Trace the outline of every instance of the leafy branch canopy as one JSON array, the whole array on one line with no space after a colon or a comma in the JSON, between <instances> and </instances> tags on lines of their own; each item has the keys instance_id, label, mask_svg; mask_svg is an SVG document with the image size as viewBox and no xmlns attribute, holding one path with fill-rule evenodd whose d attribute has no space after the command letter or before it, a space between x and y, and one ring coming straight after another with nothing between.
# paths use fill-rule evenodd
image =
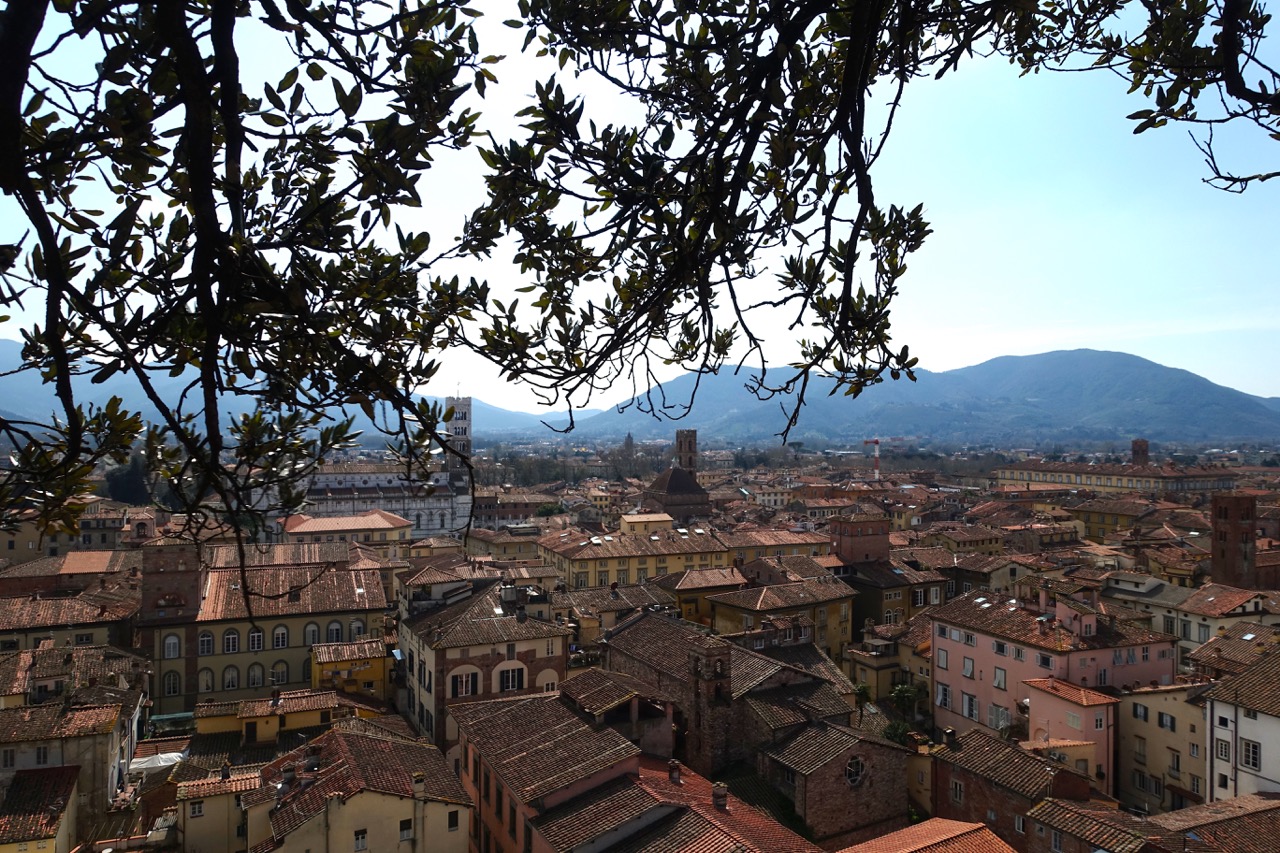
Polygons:
<instances>
[{"instance_id":1,"label":"leafy branch canopy","mask_svg":"<svg viewBox=\"0 0 1280 853\"><path fill-rule=\"evenodd\" d=\"M1211 130L1238 121L1276 135L1280 83L1264 52L1269 14L1248 0L519 0L510 20L546 73L499 84L530 89L517 140L489 134L477 109L502 58L486 53L480 16L492 7L463 0L392 3L352 0L9 0L0 13L0 187L26 219L5 224L0 301L22 310L24 370L38 371L58 395L59 413L47 421L0 418L14 458L0 480L1 521L12 525L19 507L34 507L47 529L74 524L74 502L101 461L123 462L145 425L115 402L96 409L78 400L72 377L132 376L160 417L145 433L150 467L197 507L217 506L251 529L267 511L298 506L300 485L324 455L354 439L350 421L332 415L340 406L362 408L416 466L444 436L448 412L413 395L430 383L450 348L470 348L557 403L630 381L643 408L671 411L649 382L670 365L701 372L751 364L751 386L763 397L785 394L779 428L785 439L814 377L827 376L849 396L888 377L911 376L915 358L891 340L889 311L910 257L930 232L922 209L877 198L872 175L909 82L952 72L976 54L1001 54L1025 71L1097 68L1112 71L1150 99L1132 118L1138 131L1175 121L1198 123L1212 181L1235 191L1275 173L1235 174L1219 166ZM472 150L488 194L451 240L406 227L431 194L432 169L443 154ZM502 298L486 281L440 271L508 253L519 276L519 299ZM765 371L766 318L784 316L800 347L793 365ZM585 74L641 117L626 121L574 85ZM254 76L266 49L289 70L265 84ZM228 419L229 399L250 400L251 413ZM162 394L160 377L182 377L182 394Z\"/></svg>"}]
</instances>

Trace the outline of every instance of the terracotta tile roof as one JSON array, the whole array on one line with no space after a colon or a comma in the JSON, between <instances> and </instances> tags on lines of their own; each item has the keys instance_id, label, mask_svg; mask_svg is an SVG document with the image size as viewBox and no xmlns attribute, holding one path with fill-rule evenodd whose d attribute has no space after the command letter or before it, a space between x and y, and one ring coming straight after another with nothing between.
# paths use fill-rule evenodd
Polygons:
<instances>
[{"instance_id":1,"label":"terracotta tile roof","mask_svg":"<svg viewBox=\"0 0 1280 853\"><path fill-rule=\"evenodd\" d=\"M436 649L499 645L514 642L572 636L572 629L532 617L521 619L518 615L505 613L501 608L500 588L491 584L487 589L451 606L410 617L401 624L401 630L411 630L426 644Z\"/></svg>"},{"instance_id":2,"label":"terracotta tile roof","mask_svg":"<svg viewBox=\"0 0 1280 853\"><path fill-rule=\"evenodd\" d=\"M241 768L241 772L226 779L219 777L201 779L178 783L176 797L178 801L188 800L233 793L242 793L260 788L261 782L260 773L256 770L246 773Z\"/></svg>"},{"instance_id":3,"label":"terracotta tile roof","mask_svg":"<svg viewBox=\"0 0 1280 853\"><path fill-rule=\"evenodd\" d=\"M622 673L608 671L594 667L580 671L560 684L560 694L570 699L588 715L602 714L629 701L634 697L661 699L672 698L656 696L653 687L647 683Z\"/></svg>"},{"instance_id":4,"label":"terracotta tile roof","mask_svg":"<svg viewBox=\"0 0 1280 853\"><path fill-rule=\"evenodd\" d=\"M603 535L588 534L578 531L548 533L538 539L539 546L561 558L568 560L587 560L650 557L725 552L725 547L718 539L708 533L697 533L680 534L672 529L646 534L610 533Z\"/></svg>"},{"instance_id":5,"label":"terracotta tile roof","mask_svg":"<svg viewBox=\"0 0 1280 853\"><path fill-rule=\"evenodd\" d=\"M658 800L648 791L638 785L634 776L627 775L617 778L544 812L533 819L532 823L554 851L567 851L576 849L645 816L660 806Z\"/></svg>"},{"instance_id":6,"label":"terracotta tile roof","mask_svg":"<svg viewBox=\"0 0 1280 853\"><path fill-rule=\"evenodd\" d=\"M1027 679L1023 683L1031 687L1059 697L1080 706L1093 706L1111 704L1119 704L1119 699L1098 692L1069 682L1050 677L1051 678Z\"/></svg>"},{"instance_id":7,"label":"terracotta tile roof","mask_svg":"<svg viewBox=\"0 0 1280 853\"><path fill-rule=\"evenodd\" d=\"M373 792L401 798L414 797L414 774L422 774L425 799L470 806L470 800L436 746L420 741L412 741L392 736L373 736L340 730L331 730L302 747L274 761L262 769L260 787L245 794L241 801L247 806L276 800L270 815L271 833L277 842L323 811L330 796L338 796L344 801L361 792ZM313 761L317 770L299 770L294 783L277 799L277 785L283 782L283 768Z\"/></svg>"},{"instance_id":8,"label":"terracotta tile roof","mask_svg":"<svg viewBox=\"0 0 1280 853\"><path fill-rule=\"evenodd\" d=\"M1043 797L1054 772L1076 772L1051 760L1023 750L1015 745L975 728L956 736L953 744L943 744L932 749L934 760L947 762L975 774L992 783L1034 801Z\"/></svg>"},{"instance_id":9,"label":"terracotta tile roof","mask_svg":"<svg viewBox=\"0 0 1280 853\"><path fill-rule=\"evenodd\" d=\"M975 555L958 555L940 546L891 548L889 555L891 560L901 563L908 563L913 560L917 562L924 568L934 570L953 567L957 561Z\"/></svg>"},{"instance_id":10,"label":"terracotta tile roof","mask_svg":"<svg viewBox=\"0 0 1280 853\"><path fill-rule=\"evenodd\" d=\"M1066 835L1083 840L1097 849L1104 849L1113 853L1143 853L1150 840L1165 836L1169 842L1178 843L1181 839L1146 820L1117 809L1084 803L1048 798L1031 808L1027 814L1028 818L1060 831ZM1181 850L1181 845L1166 849Z\"/></svg>"},{"instance_id":11,"label":"terracotta tile roof","mask_svg":"<svg viewBox=\"0 0 1280 853\"><path fill-rule=\"evenodd\" d=\"M1273 716L1280 717L1280 692L1275 685L1280 682L1280 653L1270 650L1241 673L1223 679L1205 693L1204 697Z\"/></svg>"},{"instance_id":12,"label":"terracotta tile roof","mask_svg":"<svg viewBox=\"0 0 1280 853\"><path fill-rule=\"evenodd\" d=\"M159 754L186 752L192 739L186 735L177 737L157 738L151 738L138 741L132 758L143 758Z\"/></svg>"},{"instance_id":13,"label":"terracotta tile roof","mask_svg":"<svg viewBox=\"0 0 1280 853\"><path fill-rule=\"evenodd\" d=\"M717 809L712 802L712 783L708 780L682 768L680 785L670 782L666 762L646 756L642 758L638 784L663 803L685 807L684 814L668 823L661 822L649 831L613 848L618 853L637 851L670 851L674 853L728 852L733 850L763 853L817 853L820 849L784 827L776 821L730 794L725 809Z\"/></svg>"},{"instance_id":14,"label":"terracotta tile roof","mask_svg":"<svg viewBox=\"0 0 1280 853\"><path fill-rule=\"evenodd\" d=\"M1258 614L1275 612L1275 606L1269 602L1269 594L1255 590L1242 589L1216 583L1207 583L1193 591L1180 605L1180 609L1191 614L1218 617L1226 615L1239 608L1244 607L1256 598L1260 600Z\"/></svg>"},{"instance_id":15,"label":"terracotta tile roof","mask_svg":"<svg viewBox=\"0 0 1280 853\"><path fill-rule=\"evenodd\" d=\"M297 690L282 692L278 698L250 699L239 702L236 714L239 719L255 718L285 714L293 714L319 710L332 710L340 704L337 692L330 690L325 691Z\"/></svg>"},{"instance_id":16,"label":"terracotta tile roof","mask_svg":"<svg viewBox=\"0 0 1280 853\"><path fill-rule=\"evenodd\" d=\"M920 823L885 835L876 839L844 848L837 853L1013 853L1014 849L1004 842L983 824L968 823L940 818L931 818Z\"/></svg>"},{"instance_id":17,"label":"terracotta tile roof","mask_svg":"<svg viewBox=\"0 0 1280 853\"><path fill-rule=\"evenodd\" d=\"M616 649L630 657L642 660L659 671L683 679L690 670L690 656L695 650L724 648L730 645L727 641L704 632L692 625L668 616L646 613L629 619L618 625L606 642L611 649Z\"/></svg>"},{"instance_id":18,"label":"terracotta tile roof","mask_svg":"<svg viewBox=\"0 0 1280 853\"><path fill-rule=\"evenodd\" d=\"M1153 816L1148 820L1170 832L1182 833L1224 850L1242 853L1272 853L1276 848L1276 839L1280 837L1280 793L1261 793L1230 798Z\"/></svg>"},{"instance_id":19,"label":"terracotta tile roof","mask_svg":"<svg viewBox=\"0 0 1280 853\"><path fill-rule=\"evenodd\" d=\"M141 590L121 581L108 582L107 588L93 588L73 597L32 598L28 597L0 598L0 631L28 631L33 629L89 625L121 621L135 616L141 603Z\"/></svg>"},{"instance_id":20,"label":"terracotta tile roof","mask_svg":"<svg viewBox=\"0 0 1280 853\"><path fill-rule=\"evenodd\" d=\"M906 747L880 737L844 726L821 723L808 726L780 742L762 747L760 751L801 775L808 775L863 742L905 753L913 752Z\"/></svg>"},{"instance_id":21,"label":"terracotta tile roof","mask_svg":"<svg viewBox=\"0 0 1280 853\"><path fill-rule=\"evenodd\" d=\"M945 576L934 570L926 568L917 569L905 561L897 558L887 561L876 561L851 565L846 581L856 589L860 586L869 586L883 589L930 583L940 583L946 580Z\"/></svg>"},{"instance_id":22,"label":"terracotta tile roof","mask_svg":"<svg viewBox=\"0 0 1280 853\"><path fill-rule=\"evenodd\" d=\"M354 660L386 657L388 653L385 641L380 638L374 638L349 642L335 643L320 643L312 646L312 653L314 662L323 664L328 663L336 663Z\"/></svg>"},{"instance_id":23,"label":"terracotta tile roof","mask_svg":"<svg viewBox=\"0 0 1280 853\"><path fill-rule=\"evenodd\" d=\"M384 610L388 606L378 571L364 569L352 570L330 567L304 567L280 566L269 570L255 569L247 573L254 616L260 618L309 614ZM205 595L197 621L244 620L247 616L244 591L241 587L241 571L233 569L209 571Z\"/></svg>"},{"instance_id":24,"label":"terracotta tile roof","mask_svg":"<svg viewBox=\"0 0 1280 853\"><path fill-rule=\"evenodd\" d=\"M969 629L1032 647L1059 652L1071 650L1112 648L1136 645L1175 642L1174 636L1154 631L1139 623L1118 620L1114 626L1100 619L1094 635L1076 635L1050 617L1048 621L1040 621L1041 615L1016 604L1009 604L1009 597L975 589L939 607L931 615L935 621Z\"/></svg>"},{"instance_id":25,"label":"terracotta tile roof","mask_svg":"<svg viewBox=\"0 0 1280 853\"><path fill-rule=\"evenodd\" d=\"M849 722L851 713L848 703L831 685L821 681L816 681L755 691L741 697L747 709L767 728L775 732L814 721L824 721L844 724Z\"/></svg>"},{"instance_id":26,"label":"terracotta tile roof","mask_svg":"<svg viewBox=\"0 0 1280 853\"><path fill-rule=\"evenodd\" d=\"M769 585L710 595L707 600L717 604L755 612L767 612L798 607L806 607L851 598L856 594L849 586L828 575L826 579L812 578L790 583Z\"/></svg>"},{"instance_id":27,"label":"terracotta tile roof","mask_svg":"<svg viewBox=\"0 0 1280 853\"><path fill-rule=\"evenodd\" d=\"M711 568L690 570L657 577L651 582L668 590L691 591L744 586L749 580L735 567Z\"/></svg>"},{"instance_id":28,"label":"terracotta tile roof","mask_svg":"<svg viewBox=\"0 0 1280 853\"><path fill-rule=\"evenodd\" d=\"M612 729L594 729L574 714L555 692L510 699L450 705L449 712L467 738L478 750L486 763L514 793L519 800L526 803L562 789L578 781L633 759L640 754L640 749Z\"/></svg>"},{"instance_id":29,"label":"terracotta tile roof","mask_svg":"<svg viewBox=\"0 0 1280 853\"><path fill-rule=\"evenodd\" d=\"M573 590L551 594L552 608L571 608L580 613L598 614L610 612L627 611L652 605L669 606L675 603L675 597L664 589L652 584L621 585L614 589L604 587Z\"/></svg>"},{"instance_id":30,"label":"terracotta tile roof","mask_svg":"<svg viewBox=\"0 0 1280 853\"><path fill-rule=\"evenodd\" d=\"M714 531L714 535L722 542L726 550L731 551L758 549L798 548L816 550L820 554L830 552L830 540L825 531L801 531L754 529L748 530L739 529L732 531Z\"/></svg>"},{"instance_id":31,"label":"terracotta tile roof","mask_svg":"<svg viewBox=\"0 0 1280 853\"><path fill-rule=\"evenodd\" d=\"M380 509L372 509L363 513L351 515L313 517L305 514L288 516L284 521L284 532L295 535L312 534L321 535L329 533L369 530L392 530L412 527L412 522L396 514Z\"/></svg>"},{"instance_id":32,"label":"terracotta tile roof","mask_svg":"<svg viewBox=\"0 0 1280 853\"><path fill-rule=\"evenodd\" d=\"M15 773L0 805L0 844L49 839L56 836L78 779L80 766L72 765L59 767L20 770Z\"/></svg>"},{"instance_id":33,"label":"terracotta tile roof","mask_svg":"<svg viewBox=\"0 0 1280 853\"><path fill-rule=\"evenodd\" d=\"M1280 638L1280 628L1253 622L1237 622L1188 654L1187 659L1199 665L1231 673L1238 673L1272 649Z\"/></svg>"},{"instance_id":34,"label":"terracotta tile roof","mask_svg":"<svg viewBox=\"0 0 1280 853\"><path fill-rule=\"evenodd\" d=\"M122 712L122 705L63 707L60 703L0 709L0 742L12 743L109 734L115 727Z\"/></svg>"},{"instance_id":35,"label":"terracotta tile roof","mask_svg":"<svg viewBox=\"0 0 1280 853\"><path fill-rule=\"evenodd\" d=\"M842 695L852 694L854 686L852 682L835 663L822 650L810 643L801 643L792 645L769 646L757 653L788 667L799 669L829 683Z\"/></svg>"}]
</instances>

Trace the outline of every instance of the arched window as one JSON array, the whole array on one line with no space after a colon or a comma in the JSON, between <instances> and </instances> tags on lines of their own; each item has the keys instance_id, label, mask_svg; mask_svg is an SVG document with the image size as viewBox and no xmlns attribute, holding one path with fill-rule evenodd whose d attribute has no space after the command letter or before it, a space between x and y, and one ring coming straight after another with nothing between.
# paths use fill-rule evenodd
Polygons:
<instances>
[{"instance_id":1,"label":"arched window","mask_svg":"<svg viewBox=\"0 0 1280 853\"><path fill-rule=\"evenodd\" d=\"M163 677L163 695L168 696L175 696L180 694L181 690L181 677L177 671L167 671Z\"/></svg>"},{"instance_id":2,"label":"arched window","mask_svg":"<svg viewBox=\"0 0 1280 853\"><path fill-rule=\"evenodd\" d=\"M286 625L278 625L273 630L273 648L277 649L286 648L289 646L288 629Z\"/></svg>"},{"instance_id":3,"label":"arched window","mask_svg":"<svg viewBox=\"0 0 1280 853\"><path fill-rule=\"evenodd\" d=\"M222 683L222 690L234 690L239 689L239 671L237 667L233 666L229 666L224 669Z\"/></svg>"},{"instance_id":4,"label":"arched window","mask_svg":"<svg viewBox=\"0 0 1280 853\"><path fill-rule=\"evenodd\" d=\"M254 652L262 651L264 644L264 633L262 629L256 627L251 629L248 636L249 646L249 651Z\"/></svg>"},{"instance_id":5,"label":"arched window","mask_svg":"<svg viewBox=\"0 0 1280 853\"><path fill-rule=\"evenodd\" d=\"M255 663L250 665L247 671L247 687L252 688L263 687L265 678L265 668L260 664Z\"/></svg>"},{"instance_id":6,"label":"arched window","mask_svg":"<svg viewBox=\"0 0 1280 853\"><path fill-rule=\"evenodd\" d=\"M280 660L273 664L271 672L271 681L273 685L279 685L288 683L289 679L289 667L286 661Z\"/></svg>"},{"instance_id":7,"label":"arched window","mask_svg":"<svg viewBox=\"0 0 1280 853\"><path fill-rule=\"evenodd\" d=\"M327 642L332 643L342 642L343 634L342 624L336 620L329 623L326 634L327 636Z\"/></svg>"},{"instance_id":8,"label":"arched window","mask_svg":"<svg viewBox=\"0 0 1280 853\"><path fill-rule=\"evenodd\" d=\"M206 693L211 692L215 689L214 678L214 672L210 669L206 668L200 670L198 674L198 689L200 693Z\"/></svg>"},{"instance_id":9,"label":"arched window","mask_svg":"<svg viewBox=\"0 0 1280 853\"><path fill-rule=\"evenodd\" d=\"M358 619L353 619L351 622L351 636L353 641L364 635L365 631L365 626L363 621Z\"/></svg>"},{"instance_id":10,"label":"arched window","mask_svg":"<svg viewBox=\"0 0 1280 853\"><path fill-rule=\"evenodd\" d=\"M319 626L315 623L308 623L304 628L305 645L312 646L320 641L320 631Z\"/></svg>"},{"instance_id":11,"label":"arched window","mask_svg":"<svg viewBox=\"0 0 1280 853\"><path fill-rule=\"evenodd\" d=\"M163 657L166 659L175 659L181 657L181 642L179 636L175 634L169 634L165 636L163 643Z\"/></svg>"},{"instance_id":12,"label":"arched window","mask_svg":"<svg viewBox=\"0 0 1280 853\"><path fill-rule=\"evenodd\" d=\"M208 632L202 632L198 638L198 654L202 656L213 654L213 645L214 639L212 633Z\"/></svg>"},{"instance_id":13,"label":"arched window","mask_svg":"<svg viewBox=\"0 0 1280 853\"><path fill-rule=\"evenodd\" d=\"M223 635L223 654L231 654L239 652L239 632L234 629L227 629Z\"/></svg>"}]
</instances>

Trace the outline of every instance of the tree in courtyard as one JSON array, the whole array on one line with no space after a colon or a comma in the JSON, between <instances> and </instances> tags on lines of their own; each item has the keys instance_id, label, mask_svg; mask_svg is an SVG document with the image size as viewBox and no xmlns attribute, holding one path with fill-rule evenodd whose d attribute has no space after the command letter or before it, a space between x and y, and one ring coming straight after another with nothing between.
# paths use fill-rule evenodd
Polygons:
<instances>
[{"instance_id":1,"label":"tree in courtyard","mask_svg":"<svg viewBox=\"0 0 1280 853\"><path fill-rule=\"evenodd\" d=\"M750 366L758 395L786 394L779 430L785 440L815 377L852 396L888 377L910 376L916 361L890 335L889 311L910 256L930 232L921 209L879 198L872 178L905 86L919 76L949 74L975 53L997 52L1027 71L1089 65L1117 72L1150 97L1150 108L1132 114L1138 131L1173 121L1202 122L1211 132L1200 140L1214 180L1232 190L1273 174L1235 174L1217 161L1211 130L1232 121L1276 132L1280 79L1260 58L1269 16L1252 0L1183 0L1135 5L1129 0L822 0L787 3L728 0L617 3L522 0L510 24L557 67L533 84L520 139L481 138L477 97L498 81L473 21L490 6L461 0L392 3L343 0L9 0L0 13L0 188L23 214L0 239L0 302L23 309L23 364L55 389L59 411L53 419L0 418L13 461L0 477L0 521L11 523L19 503L37 508L46 528L74 526L73 502L100 462L124 463L144 423L117 403L85 406L72 378L131 377L155 411L145 437L148 466L195 510L218 511L251 533L267 511L297 508L301 485L323 456L353 440L351 422L331 414L341 405L363 410L401 451L407 468L424 466L430 446L445 446L449 412L413 396L431 381L446 348L471 348L555 402L630 381L644 409L678 415L684 408L650 387L660 365L707 373L732 362ZM406 214L424 203L439 156L473 147L487 172L487 195L455 239L408 228ZM509 255L521 275L521 299L499 298L484 280L446 273L445 263ZM784 312L802 346L793 366L766 372L759 314ZM643 114L628 122L572 93L571 74L593 75ZM260 57L290 58L279 79L260 80ZM766 281L762 257L780 258ZM1121 34L1117 20L1137 23L1134 34Z\"/></svg>"}]
</instances>

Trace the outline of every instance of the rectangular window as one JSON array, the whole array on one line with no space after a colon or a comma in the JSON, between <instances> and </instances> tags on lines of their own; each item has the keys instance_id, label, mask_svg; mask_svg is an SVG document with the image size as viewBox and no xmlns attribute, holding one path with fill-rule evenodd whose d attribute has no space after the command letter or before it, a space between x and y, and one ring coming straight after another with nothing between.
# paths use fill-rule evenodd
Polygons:
<instances>
[{"instance_id":1,"label":"rectangular window","mask_svg":"<svg viewBox=\"0 0 1280 853\"><path fill-rule=\"evenodd\" d=\"M938 669L946 670L948 667L948 651L945 649L937 649L934 656L935 666Z\"/></svg>"},{"instance_id":2,"label":"rectangular window","mask_svg":"<svg viewBox=\"0 0 1280 853\"><path fill-rule=\"evenodd\" d=\"M1181 767L1180 756L1180 752L1171 749L1169 752L1169 773L1176 775L1180 772Z\"/></svg>"},{"instance_id":3,"label":"rectangular window","mask_svg":"<svg viewBox=\"0 0 1280 853\"><path fill-rule=\"evenodd\" d=\"M951 798L954 803L963 803L964 793L964 787L962 782L956 780L952 780L950 786Z\"/></svg>"},{"instance_id":4,"label":"rectangular window","mask_svg":"<svg viewBox=\"0 0 1280 853\"><path fill-rule=\"evenodd\" d=\"M1021 815L1016 815L1014 819L1014 827L1016 832L1020 834L1025 834L1025 816Z\"/></svg>"},{"instance_id":5,"label":"rectangular window","mask_svg":"<svg viewBox=\"0 0 1280 853\"><path fill-rule=\"evenodd\" d=\"M354 831L354 850L359 851L367 850L367 829L359 829Z\"/></svg>"},{"instance_id":6,"label":"rectangular window","mask_svg":"<svg viewBox=\"0 0 1280 853\"><path fill-rule=\"evenodd\" d=\"M1063 849L1063 837L1061 831L1056 829L1051 829L1051 849L1056 853L1060 853Z\"/></svg>"},{"instance_id":7,"label":"rectangular window","mask_svg":"<svg viewBox=\"0 0 1280 853\"><path fill-rule=\"evenodd\" d=\"M35 763L39 766L44 766L49 764L49 746L37 746L36 749Z\"/></svg>"},{"instance_id":8,"label":"rectangular window","mask_svg":"<svg viewBox=\"0 0 1280 853\"><path fill-rule=\"evenodd\" d=\"M1014 647L1014 652L1013 656L1015 660L1019 661L1023 661L1025 659L1025 655L1024 650L1020 647Z\"/></svg>"},{"instance_id":9,"label":"rectangular window","mask_svg":"<svg viewBox=\"0 0 1280 853\"><path fill-rule=\"evenodd\" d=\"M1146 739L1141 737L1134 737L1134 760L1138 763L1145 764L1147 755L1146 743Z\"/></svg>"},{"instance_id":10,"label":"rectangular window","mask_svg":"<svg viewBox=\"0 0 1280 853\"><path fill-rule=\"evenodd\" d=\"M940 683L936 685L936 704L941 708L951 709L951 691L948 685Z\"/></svg>"},{"instance_id":11,"label":"rectangular window","mask_svg":"<svg viewBox=\"0 0 1280 853\"><path fill-rule=\"evenodd\" d=\"M992 684L995 689L1003 690L1007 690L1007 675L1006 670L1000 667L994 667Z\"/></svg>"},{"instance_id":12,"label":"rectangular window","mask_svg":"<svg viewBox=\"0 0 1280 853\"><path fill-rule=\"evenodd\" d=\"M1144 721L1148 721L1148 710L1146 706L1139 703L1134 703L1132 712L1134 718Z\"/></svg>"},{"instance_id":13,"label":"rectangular window","mask_svg":"<svg viewBox=\"0 0 1280 853\"><path fill-rule=\"evenodd\" d=\"M1190 777L1191 789L1192 793L1198 795L1202 793L1202 778L1196 775L1191 775Z\"/></svg>"},{"instance_id":14,"label":"rectangular window","mask_svg":"<svg viewBox=\"0 0 1280 853\"><path fill-rule=\"evenodd\" d=\"M1067 712L1066 717L1066 722L1069 727L1077 730L1081 730L1081 719L1079 713Z\"/></svg>"},{"instance_id":15,"label":"rectangular window","mask_svg":"<svg viewBox=\"0 0 1280 853\"><path fill-rule=\"evenodd\" d=\"M1039 667L1046 669L1052 669L1052 657L1045 653L1038 653L1037 658L1037 663Z\"/></svg>"},{"instance_id":16,"label":"rectangular window","mask_svg":"<svg viewBox=\"0 0 1280 853\"><path fill-rule=\"evenodd\" d=\"M1230 761L1230 743L1227 739L1217 738L1215 742L1216 758L1219 760Z\"/></svg>"},{"instance_id":17,"label":"rectangular window","mask_svg":"<svg viewBox=\"0 0 1280 853\"><path fill-rule=\"evenodd\" d=\"M1243 738L1239 738L1238 743L1239 757L1240 763L1243 767L1254 770L1261 770L1261 743Z\"/></svg>"},{"instance_id":18,"label":"rectangular window","mask_svg":"<svg viewBox=\"0 0 1280 853\"><path fill-rule=\"evenodd\" d=\"M1191 758L1198 758L1200 754L1200 749L1198 743L1193 742L1189 744L1189 750Z\"/></svg>"},{"instance_id":19,"label":"rectangular window","mask_svg":"<svg viewBox=\"0 0 1280 853\"><path fill-rule=\"evenodd\" d=\"M988 714L988 726L993 729L1001 729L1010 724L1010 717L1008 709L1002 706L990 704Z\"/></svg>"},{"instance_id":20,"label":"rectangular window","mask_svg":"<svg viewBox=\"0 0 1280 853\"><path fill-rule=\"evenodd\" d=\"M11 748L7 748L0 752L0 767L7 769L14 768L16 763L16 750Z\"/></svg>"},{"instance_id":21,"label":"rectangular window","mask_svg":"<svg viewBox=\"0 0 1280 853\"><path fill-rule=\"evenodd\" d=\"M194 801L189 804L189 817L195 818L203 816L204 813L203 808L203 801Z\"/></svg>"},{"instance_id":22,"label":"rectangular window","mask_svg":"<svg viewBox=\"0 0 1280 853\"><path fill-rule=\"evenodd\" d=\"M1095 712L1095 730L1103 730L1105 726L1105 716L1104 712Z\"/></svg>"},{"instance_id":23,"label":"rectangular window","mask_svg":"<svg viewBox=\"0 0 1280 853\"><path fill-rule=\"evenodd\" d=\"M975 663L973 659L966 656L963 660L963 676L967 678L974 678Z\"/></svg>"},{"instance_id":24,"label":"rectangular window","mask_svg":"<svg viewBox=\"0 0 1280 853\"><path fill-rule=\"evenodd\" d=\"M1245 709L1243 712L1244 717L1247 719L1256 720L1258 716L1257 711L1252 709Z\"/></svg>"},{"instance_id":25,"label":"rectangular window","mask_svg":"<svg viewBox=\"0 0 1280 853\"><path fill-rule=\"evenodd\" d=\"M455 698L476 695L478 692L478 673L469 673L467 674L456 674L452 676L451 681L452 688L451 692L451 696Z\"/></svg>"},{"instance_id":26,"label":"rectangular window","mask_svg":"<svg viewBox=\"0 0 1280 853\"><path fill-rule=\"evenodd\" d=\"M962 712L965 717L974 720L979 720L979 707L977 697L963 692L962 697L963 703Z\"/></svg>"},{"instance_id":27,"label":"rectangular window","mask_svg":"<svg viewBox=\"0 0 1280 853\"><path fill-rule=\"evenodd\" d=\"M976 645L976 639L974 634L969 632L965 632L963 641L965 645L972 646Z\"/></svg>"},{"instance_id":28,"label":"rectangular window","mask_svg":"<svg viewBox=\"0 0 1280 853\"><path fill-rule=\"evenodd\" d=\"M1158 724L1160 728L1169 730L1170 731L1176 731L1176 720L1172 715L1162 712L1158 713Z\"/></svg>"},{"instance_id":29,"label":"rectangular window","mask_svg":"<svg viewBox=\"0 0 1280 853\"><path fill-rule=\"evenodd\" d=\"M996 640L998 641L993 641L993 650L997 655L1004 656L1008 656L1008 645L1003 641Z\"/></svg>"},{"instance_id":30,"label":"rectangular window","mask_svg":"<svg viewBox=\"0 0 1280 853\"><path fill-rule=\"evenodd\" d=\"M459 815L459 811L455 809L448 812L447 821L447 827L448 831L453 832L458 830L460 821Z\"/></svg>"},{"instance_id":31,"label":"rectangular window","mask_svg":"<svg viewBox=\"0 0 1280 853\"><path fill-rule=\"evenodd\" d=\"M76 645L92 645L94 640L93 633L76 633L74 641Z\"/></svg>"}]
</instances>

